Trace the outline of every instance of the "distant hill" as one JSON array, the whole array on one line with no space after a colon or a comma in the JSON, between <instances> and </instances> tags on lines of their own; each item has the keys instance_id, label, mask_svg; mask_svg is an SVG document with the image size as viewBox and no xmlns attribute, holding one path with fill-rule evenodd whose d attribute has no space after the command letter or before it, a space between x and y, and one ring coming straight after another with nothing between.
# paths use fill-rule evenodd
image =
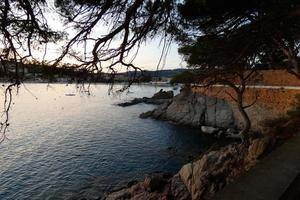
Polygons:
<instances>
[{"instance_id":1,"label":"distant hill","mask_svg":"<svg viewBox=\"0 0 300 200\"><path fill-rule=\"evenodd\" d=\"M178 74L188 70L189 69L184 69L180 68L182 69L174 69L166 70L150 71L146 70L142 72L138 72L137 73L138 76L142 74L140 73L143 73L144 76L159 77L165 77L170 78ZM134 74L134 72L132 71L125 73L120 73L120 74L129 76L133 76Z\"/></svg>"}]
</instances>

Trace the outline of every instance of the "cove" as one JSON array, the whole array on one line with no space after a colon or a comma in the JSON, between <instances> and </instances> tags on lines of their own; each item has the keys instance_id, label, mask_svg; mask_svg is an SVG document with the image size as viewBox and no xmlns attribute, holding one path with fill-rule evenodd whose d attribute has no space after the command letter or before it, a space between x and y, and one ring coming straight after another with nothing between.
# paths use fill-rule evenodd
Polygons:
<instances>
[{"instance_id":1,"label":"cove","mask_svg":"<svg viewBox=\"0 0 300 200\"><path fill-rule=\"evenodd\" d=\"M75 195L80 191L88 188L88 192L94 193L112 190L125 185L130 181L143 179L145 174L157 171L161 171L175 173L187 162L189 157L197 155L204 151L214 143L214 139L202 134L199 129L189 128L151 119L140 119L139 115L143 112L153 109L153 105L140 104L129 107L120 107L115 104L137 97L151 96L162 88L166 90L172 89L167 87L141 86L132 86L129 93L114 93L108 96L109 86L104 84L91 85L91 95L87 95L82 88L75 85L55 84L25 84L26 88L21 87L18 95L14 96L13 100L14 104L11 113L8 140L0 145L0 199L4 200L13 199L67 199Z\"/></svg>"}]
</instances>

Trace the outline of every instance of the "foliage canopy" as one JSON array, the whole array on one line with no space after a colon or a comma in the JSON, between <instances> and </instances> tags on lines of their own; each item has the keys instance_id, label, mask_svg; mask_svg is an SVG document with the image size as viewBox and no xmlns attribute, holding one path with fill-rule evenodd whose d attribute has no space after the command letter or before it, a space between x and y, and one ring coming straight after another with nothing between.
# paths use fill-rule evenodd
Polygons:
<instances>
[{"instance_id":1,"label":"foliage canopy","mask_svg":"<svg viewBox=\"0 0 300 200\"><path fill-rule=\"evenodd\" d=\"M74 27L75 34L70 38L66 38L64 33L51 30L45 16L47 0L1 0L0 5L0 44L3 49L0 56L1 66L6 71L5 61L11 59L15 60L15 76L12 83L5 91L5 109L6 117L0 128L0 132L7 127L8 113L11 103L11 87L20 84L19 71L19 62L32 58L32 48L64 39L66 42L60 55L52 65L57 65L67 56L73 57L81 64L76 67L82 68L90 72L101 72L104 67L109 68L112 73L116 73L116 67L120 65L126 66L128 70L132 69L136 71L141 69L132 63L141 44L147 40L159 35L163 36L163 48L165 53L173 36L180 45L179 52L183 55L189 66L197 68L197 73L202 73L204 78L213 78L213 83L229 84L237 93L236 101L247 122L245 130L250 128L249 119L244 111L248 106L243 105L243 94L247 80L253 72L245 75L245 71L252 71L280 66L300 78L300 60L299 56L300 40L300 0L225 0L95 0L55 0L55 6L66 26ZM95 34L97 27L103 27L108 32ZM232 83L236 76L241 80L241 86L237 86ZM80 43L85 52L80 54L75 51ZM130 52L135 52L134 56L130 58Z\"/></svg>"},{"instance_id":2,"label":"foliage canopy","mask_svg":"<svg viewBox=\"0 0 300 200\"><path fill-rule=\"evenodd\" d=\"M186 0L183 4L179 5L179 11L181 18L181 24L172 30L177 34L177 40L181 45L179 52L184 55L185 59L191 66L204 69L215 69L228 71L243 69L255 69L280 67L288 70L295 75L300 77L299 53L300 43L300 2L297 0L264 0L266 1L252 0L241 1L235 0L213 0L209 1L199 0Z\"/></svg>"}]
</instances>

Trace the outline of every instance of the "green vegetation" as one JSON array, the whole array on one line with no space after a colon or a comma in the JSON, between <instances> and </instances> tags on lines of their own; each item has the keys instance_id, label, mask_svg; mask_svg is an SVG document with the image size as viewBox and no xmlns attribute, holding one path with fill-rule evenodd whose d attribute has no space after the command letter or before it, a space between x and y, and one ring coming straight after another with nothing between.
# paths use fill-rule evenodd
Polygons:
<instances>
[{"instance_id":1,"label":"green vegetation","mask_svg":"<svg viewBox=\"0 0 300 200\"><path fill-rule=\"evenodd\" d=\"M296 105L294 109L287 112L287 114L291 117L300 117L300 94L298 94L295 96L296 100Z\"/></svg>"},{"instance_id":2,"label":"green vegetation","mask_svg":"<svg viewBox=\"0 0 300 200\"><path fill-rule=\"evenodd\" d=\"M299 127L300 121L300 94L299 94L295 96L296 100L296 105L292 110L288 111L286 116L281 116L274 119L268 119L261 122L261 124L264 128L264 134L266 134L276 139L287 139L300 132L300 125Z\"/></svg>"},{"instance_id":3,"label":"green vegetation","mask_svg":"<svg viewBox=\"0 0 300 200\"><path fill-rule=\"evenodd\" d=\"M196 82L196 76L193 72L189 71L185 71L183 72L178 74L173 77L170 82L171 84L182 83L192 83Z\"/></svg>"},{"instance_id":4,"label":"green vegetation","mask_svg":"<svg viewBox=\"0 0 300 200\"><path fill-rule=\"evenodd\" d=\"M141 76L138 81L139 82L151 82L152 81L152 77L147 75L143 75L145 76Z\"/></svg>"}]
</instances>

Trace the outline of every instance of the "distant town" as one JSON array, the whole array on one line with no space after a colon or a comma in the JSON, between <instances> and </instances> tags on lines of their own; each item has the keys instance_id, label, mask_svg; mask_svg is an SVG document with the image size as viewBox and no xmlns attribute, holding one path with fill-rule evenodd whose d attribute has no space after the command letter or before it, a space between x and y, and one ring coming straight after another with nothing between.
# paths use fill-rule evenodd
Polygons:
<instances>
[{"instance_id":1,"label":"distant town","mask_svg":"<svg viewBox=\"0 0 300 200\"><path fill-rule=\"evenodd\" d=\"M58 67L36 62L32 63L17 63L19 67L18 68L21 80L25 82L57 82L68 83L85 82L83 81L92 82L106 83L113 82L125 82L129 81L140 82L161 82L170 83L172 78L187 71L187 69L173 69L167 70L147 71L149 70L134 72L133 71L118 73L114 74L101 72L102 73L92 73L84 69L79 69L76 65L70 64L64 64ZM0 64L0 81L5 82L10 81L10 78L13 77L16 72L15 61L2 61Z\"/></svg>"}]
</instances>

